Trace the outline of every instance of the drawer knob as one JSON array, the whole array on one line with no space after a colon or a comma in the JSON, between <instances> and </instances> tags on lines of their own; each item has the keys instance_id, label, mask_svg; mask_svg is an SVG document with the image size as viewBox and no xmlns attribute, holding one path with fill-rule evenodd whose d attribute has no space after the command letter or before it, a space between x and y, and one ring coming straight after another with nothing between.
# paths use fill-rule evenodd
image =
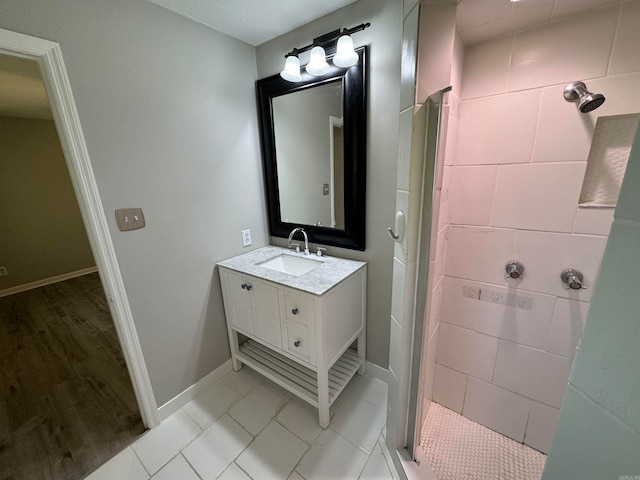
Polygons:
<instances>
[{"instance_id":1,"label":"drawer knob","mask_svg":"<svg viewBox=\"0 0 640 480\"><path fill-rule=\"evenodd\" d=\"M245 290L250 291L252 288L252 286L248 284L242 284L241 287L243 289L247 289Z\"/></svg>"},{"instance_id":2,"label":"drawer knob","mask_svg":"<svg viewBox=\"0 0 640 480\"><path fill-rule=\"evenodd\" d=\"M297 349L300 346L301 342L300 340L297 340L293 342L294 345Z\"/></svg>"},{"instance_id":3,"label":"drawer knob","mask_svg":"<svg viewBox=\"0 0 640 480\"><path fill-rule=\"evenodd\" d=\"M297 315L299 311L298 308L293 308L291 312L292 312L293 315Z\"/></svg>"}]
</instances>

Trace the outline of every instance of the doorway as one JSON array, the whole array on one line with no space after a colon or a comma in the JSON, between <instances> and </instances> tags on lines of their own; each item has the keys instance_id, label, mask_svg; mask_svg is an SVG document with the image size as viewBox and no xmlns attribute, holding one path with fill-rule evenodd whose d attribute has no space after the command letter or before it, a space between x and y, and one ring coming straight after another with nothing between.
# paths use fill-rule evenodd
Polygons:
<instances>
[{"instance_id":1,"label":"doorway","mask_svg":"<svg viewBox=\"0 0 640 480\"><path fill-rule=\"evenodd\" d=\"M62 282L19 293L20 287L4 293L15 293L9 301L4 302L3 316L15 320L17 311L24 315L31 307L6 308L7 303L15 307L18 296L35 297L37 293L49 298L64 298L65 307L55 309L73 318L76 322L68 323L65 335L72 341L71 347L57 356L77 360L79 348L76 335L81 328L71 329L81 325L100 337L106 337L104 342L94 341L92 346L109 352L113 361L99 364L100 370L108 370L115 364L124 372L128 386L128 404L133 406L133 413L121 414L126 420L142 429L160 424L157 409L109 232L72 95L60 48L56 43L0 29L0 54L12 58L32 62L40 73L50 104L51 111L72 188L93 258L94 267L80 268L75 273L90 273L83 276L72 275L68 278L53 278ZM45 422L43 428L35 428L41 437L46 434L60 447L61 429L56 430L53 422ZM83 473L55 478L71 478L82 477L116 452L107 454L105 450L94 456L92 467L85 464ZM91 389L104 394L105 384L88 374ZM73 407L73 392L79 385L66 383L67 407ZM78 309L84 313L90 310L96 323L82 322ZM73 456L68 450L62 449L60 464L68 464ZM84 447L86 434L71 436L80 448ZM54 302L34 300L41 313ZM31 327L38 334L45 334L51 325ZM84 293L83 301L75 302L73 290ZM1 402L2 418L8 419L6 402ZM85 432L100 429L84 424ZM95 363L96 358L92 354L88 363ZM19 342L15 351L24 350ZM39 282L25 282L32 287ZM6 435L2 435L2 444L6 443ZM3 434L7 423L2 422ZM16 328L27 329L26 324ZM56 353L52 347L48 354ZM26 448L30 448L28 444L20 442ZM110 330L110 335L100 335ZM53 363L47 362L49 368Z\"/></svg>"}]
</instances>

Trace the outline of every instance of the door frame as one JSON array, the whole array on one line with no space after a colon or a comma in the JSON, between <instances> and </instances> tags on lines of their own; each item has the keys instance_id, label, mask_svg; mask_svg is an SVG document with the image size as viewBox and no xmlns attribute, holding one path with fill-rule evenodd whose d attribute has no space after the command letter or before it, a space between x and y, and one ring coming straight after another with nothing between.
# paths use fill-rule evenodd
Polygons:
<instances>
[{"instance_id":1,"label":"door frame","mask_svg":"<svg viewBox=\"0 0 640 480\"><path fill-rule=\"evenodd\" d=\"M143 423L150 429L160 424L160 418L126 292L94 175L59 43L6 30L0 28L0 53L36 61L39 65L51 107L57 131L89 241L94 256L129 373Z\"/></svg>"}]
</instances>

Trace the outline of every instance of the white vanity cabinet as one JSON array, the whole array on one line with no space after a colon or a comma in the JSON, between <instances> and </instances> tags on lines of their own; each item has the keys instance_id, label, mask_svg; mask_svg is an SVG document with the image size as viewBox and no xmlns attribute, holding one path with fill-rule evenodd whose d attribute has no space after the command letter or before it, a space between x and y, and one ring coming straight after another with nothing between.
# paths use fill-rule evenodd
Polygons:
<instances>
[{"instance_id":1,"label":"white vanity cabinet","mask_svg":"<svg viewBox=\"0 0 640 480\"><path fill-rule=\"evenodd\" d=\"M242 256L218 263L234 370L239 370L244 364L264 375L319 409L319 424L325 429L329 423L329 408L355 373L364 374L365 354L366 263L347 260L324 258L322 267L300 277L260 268L256 259L282 253L278 247L263 247L263 252L257 251L247 254L245 263L239 260ZM355 341L358 350L350 348Z\"/></svg>"}]
</instances>

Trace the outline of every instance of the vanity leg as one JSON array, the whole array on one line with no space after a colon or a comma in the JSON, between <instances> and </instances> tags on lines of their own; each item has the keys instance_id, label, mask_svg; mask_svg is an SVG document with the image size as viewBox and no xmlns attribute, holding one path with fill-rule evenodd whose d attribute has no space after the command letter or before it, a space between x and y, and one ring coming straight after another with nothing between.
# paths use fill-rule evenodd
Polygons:
<instances>
[{"instance_id":1,"label":"vanity leg","mask_svg":"<svg viewBox=\"0 0 640 480\"><path fill-rule=\"evenodd\" d=\"M232 360L232 367L235 372L239 371L242 367L242 363L238 360L236 355L239 351L238 335L235 330L228 330L229 335L230 345Z\"/></svg>"},{"instance_id":2,"label":"vanity leg","mask_svg":"<svg viewBox=\"0 0 640 480\"><path fill-rule=\"evenodd\" d=\"M318 400L319 420L319 424L324 430L328 427L330 422L329 407L329 398L328 375L328 370L318 371Z\"/></svg>"},{"instance_id":3,"label":"vanity leg","mask_svg":"<svg viewBox=\"0 0 640 480\"><path fill-rule=\"evenodd\" d=\"M357 340L357 347L358 355L362 361L361 365L358 370L358 374L362 376L365 374L366 368L366 336L364 328Z\"/></svg>"}]
</instances>

